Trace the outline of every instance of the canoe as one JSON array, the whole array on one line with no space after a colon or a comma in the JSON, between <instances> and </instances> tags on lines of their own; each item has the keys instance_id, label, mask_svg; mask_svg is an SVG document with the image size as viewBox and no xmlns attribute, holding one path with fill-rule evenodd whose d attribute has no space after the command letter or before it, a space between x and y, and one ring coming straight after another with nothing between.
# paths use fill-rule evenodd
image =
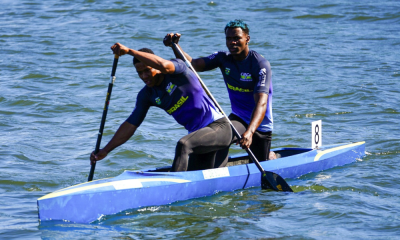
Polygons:
<instances>
[{"instance_id":1,"label":"canoe","mask_svg":"<svg viewBox=\"0 0 400 240\"><path fill-rule=\"evenodd\" d=\"M223 168L183 172L169 172L170 166L139 171L127 171L116 177L87 182L59 190L39 198L37 202L40 221L61 220L80 223L89 223L99 219L105 215L115 214L125 210L153 206L169 204L178 201L208 196L224 191L231 191L253 187L259 187L261 183L261 175L254 163L249 163L248 157L244 154L230 157L228 166ZM280 148L272 149L279 158L273 160L260 162L264 170L274 172L285 178L296 178L308 173L321 171L354 162L365 155L365 142L357 142L322 146L318 149L306 148Z\"/></svg>"}]
</instances>

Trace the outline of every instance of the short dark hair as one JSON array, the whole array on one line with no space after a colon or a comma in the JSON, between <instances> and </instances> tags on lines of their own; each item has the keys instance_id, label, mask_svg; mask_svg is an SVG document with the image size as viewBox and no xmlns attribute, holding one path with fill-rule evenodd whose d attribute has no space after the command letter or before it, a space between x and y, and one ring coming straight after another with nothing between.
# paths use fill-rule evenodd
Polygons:
<instances>
[{"instance_id":1,"label":"short dark hair","mask_svg":"<svg viewBox=\"0 0 400 240\"><path fill-rule=\"evenodd\" d=\"M225 27L224 31L226 34L226 30L229 28L241 28L243 31L244 32L248 35L249 35L249 30L248 26L243 20L239 19L235 19L235 20L228 22L226 26Z\"/></svg>"},{"instance_id":2,"label":"short dark hair","mask_svg":"<svg viewBox=\"0 0 400 240\"><path fill-rule=\"evenodd\" d=\"M151 49L147 48L142 48L137 51L145 52L147 53L154 54L154 53ZM141 62L140 60L134 57L133 58L133 65L135 65L137 63Z\"/></svg>"}]
</instances>

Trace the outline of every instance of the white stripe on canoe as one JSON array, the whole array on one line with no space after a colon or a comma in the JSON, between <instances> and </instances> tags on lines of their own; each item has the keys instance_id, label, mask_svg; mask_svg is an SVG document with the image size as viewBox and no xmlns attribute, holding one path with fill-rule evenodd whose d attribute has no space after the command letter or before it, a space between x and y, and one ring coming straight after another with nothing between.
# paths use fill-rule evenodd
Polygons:
<instances>
[{"instance_id":1,"label":"white stripe on canoe","mask_svg":"<svg viewBox=\"0 0 400 240\"><path fill-rule=\"evenodd\" d=\"M153 178L149 179L134 179L122 180L97 184L70 189L62 190L52 193L46 195L38 199L39 200L40 200L57 197L65 195L74 193L93 189L110 186L113 186L115 190L118 190L134 188L143 188L142 183L145 182L158 182L156 181L165 182L169 182L182 183L191 182L191 181L184 179L162 178Z\"/></svg>"},{"instance_id":2,"label":"white stripe on canoe","mask_svg":"<svg viewBox=\"0 0 400 240\"><path fill-rule=\"evenodd\" d=\"M359 142L355 143L342 146L341 146L334 148L333 148L326 150L320 152L315 156L314 161L318 161L322 156L328 153L343 149L352 147L360 145L365 144L365 141L361 142Z\"/></svg>"},{"instance_id":3,"label":"white stripe on canoe","mask_svg":"<svg viewBox=\"0 0 400 240\"><path fill-rule=\"evenodd\" d=\"M204 170L203 171L202 170L204 179L211 179L215 178L226 177L230 176L229 169L226 167L223 168L220 168Z\"/></svg>"}]
</instances>

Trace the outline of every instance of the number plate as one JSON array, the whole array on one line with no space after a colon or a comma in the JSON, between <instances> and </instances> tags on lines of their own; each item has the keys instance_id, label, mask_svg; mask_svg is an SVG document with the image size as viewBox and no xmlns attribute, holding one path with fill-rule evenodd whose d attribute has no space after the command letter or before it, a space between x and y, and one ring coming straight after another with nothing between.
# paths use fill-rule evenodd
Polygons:
<instances>
[{"instance_id":1,"label":"number plate","mask_svg":"<svg viewBox=\"0 0 400 240\"><path fill-rule=\"evenodd\" d=\"M323 121L320 120L312 122L312 145L311 143L312 149L314 149L322 146L322 122Z\"/></svg>"}]
</instances>

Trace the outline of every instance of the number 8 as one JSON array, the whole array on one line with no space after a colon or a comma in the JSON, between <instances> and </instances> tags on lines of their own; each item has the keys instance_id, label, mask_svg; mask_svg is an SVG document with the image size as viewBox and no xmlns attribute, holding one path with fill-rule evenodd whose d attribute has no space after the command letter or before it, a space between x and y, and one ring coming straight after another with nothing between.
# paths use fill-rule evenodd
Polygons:
<instances>
[{"instance_id":1,"label":"number 8","mask_svg":"<svg viewBox=\"0 0 400 240\"><path fill-rule=\"evenodd\" d=\"M318 145L319 141L320 138L318 132L319 134L319 125L317 125L319 124L315 125L315 144Z\"/></svg>"}]
</instances>

